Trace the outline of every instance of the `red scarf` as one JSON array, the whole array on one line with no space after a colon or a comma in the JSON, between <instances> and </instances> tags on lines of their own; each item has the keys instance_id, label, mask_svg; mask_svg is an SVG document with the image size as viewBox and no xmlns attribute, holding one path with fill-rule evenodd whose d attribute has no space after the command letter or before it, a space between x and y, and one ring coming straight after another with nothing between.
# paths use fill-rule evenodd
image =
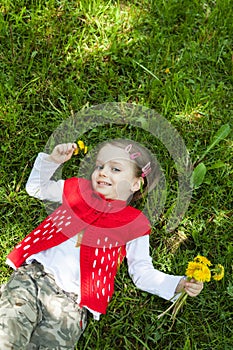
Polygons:
<instances>
[{"instance_id":1,"label":"red scarf","mask_svg":"<svg viewBox=\"0 0 233 350\"><path fill-rule=\"evenodd\" d=\"M63 196L63 203L36 228L20 242L8 256L8 259L18 268L26 259L32 255L60 244L80 232L84 232L81 243L80 250L81 294L80 306L84 306L101 313L106 313L106 309L109 301L114 291L114 281L118 267L126 255L126 243L139 237L150 233L150 224L148 220L141 211L129 206L126 206L126 202L118 200L106 200L104 196L92 190L91 182L84 179L72 178L65 181Z\"/></svg>"}]
</instances>

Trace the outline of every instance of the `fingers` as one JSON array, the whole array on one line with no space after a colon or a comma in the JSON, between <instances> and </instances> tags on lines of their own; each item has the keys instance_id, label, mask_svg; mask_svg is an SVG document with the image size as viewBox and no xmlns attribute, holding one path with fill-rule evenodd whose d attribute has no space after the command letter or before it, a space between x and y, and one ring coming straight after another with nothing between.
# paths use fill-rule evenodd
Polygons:
<instances>
[{"instance_id":1,"label":"fingers","mask_svg":"<svg viewBox=\"0 0 233 350\"><path fill-rule=\"evenodd\" d=\"M72 154L77 147L77 144L75 143L68 143L64 144L60 144L55 147L54 152L55 150L58 154L63 155L67 155Z\"/></svg>"},{"instance_id":2,"label":"fingers","mask_svg":"<svg viewBox=\"0 0 233 350\"><path fill-rule=\"evenodd\" d=\"M48 160L50 160L60 164L65 162L70 159L73 153L77 148L77 144L75 143L66 143L62 144L56 145L52 152L48 158Z\"/></svg>"},{"instance_id":3,"label":"fingers","mask_svg":"<svg viewBox=\"0 0 233 350\"><path fill-rule=\"evenodd\" d=\"M203 282L198 282L193 279L190 281L185 281L185 283L184 288L188 295L192 296L190 297L194 297L196 296L202 291L203 287Z\"/></svg>"}]
</instances>

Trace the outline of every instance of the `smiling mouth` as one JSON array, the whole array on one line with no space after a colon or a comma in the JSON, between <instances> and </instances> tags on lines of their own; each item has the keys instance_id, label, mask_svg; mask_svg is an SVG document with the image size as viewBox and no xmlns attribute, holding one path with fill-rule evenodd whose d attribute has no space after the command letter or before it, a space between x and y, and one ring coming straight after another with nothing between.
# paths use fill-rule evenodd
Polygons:
<instances>
[{"instance_id":1,"label":"smiling mouth","mask_svg":"<svg viewBox=\"0 0 233 350\"><path fill-rule=\"evenodd\" d=\"M103 181L97 181L97 184L101 186L111 186L111 184Z\"/></svg>"}]
</instances>

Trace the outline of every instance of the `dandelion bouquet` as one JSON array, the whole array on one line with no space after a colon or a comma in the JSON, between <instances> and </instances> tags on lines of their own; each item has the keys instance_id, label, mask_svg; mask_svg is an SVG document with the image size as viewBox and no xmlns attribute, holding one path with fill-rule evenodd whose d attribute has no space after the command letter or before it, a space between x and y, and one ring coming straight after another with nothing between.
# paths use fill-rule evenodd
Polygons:
<instances>
[{"instance_id":1,"label":"dandelion bouquet","mask_svg":"<svg viewBox=\"0 0 233 350\"><path fill-rule=\"evenodd\" d=\"M194 279L198 282L210 282L211 278L217 281L221 280L224 275L224 268L221 264L217 264L215 267L211 268L212 264L207 258L199 255L194 258L194 261L189 262L186 271L186 279L189 280ZM171 318L173 322L170 328L171 329L174 324L178 311L180 310L186 301L188 295L184 289L180 295L173 303L171 306L158 316L159 319L172 309L173 309L172 313Z\"/></svg>"}]
</instances>

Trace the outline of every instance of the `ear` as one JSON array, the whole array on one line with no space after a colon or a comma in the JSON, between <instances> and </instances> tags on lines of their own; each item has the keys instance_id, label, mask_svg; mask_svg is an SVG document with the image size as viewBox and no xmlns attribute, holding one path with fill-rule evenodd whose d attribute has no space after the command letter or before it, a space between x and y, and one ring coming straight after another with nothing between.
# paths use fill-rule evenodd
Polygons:
<instances>
[{"instance_id":1,"label":"ear","mask_svg":"<svg viewBox=\"0 0 233 350\"><path fill-rule=\"evenodd\" d=\"M144 179L141 177L137 178L136 178L133 183L131 187L131 190L133 193L138 191L139 190L140 190L144 183Z\"/></svg>"}]
</instances>

